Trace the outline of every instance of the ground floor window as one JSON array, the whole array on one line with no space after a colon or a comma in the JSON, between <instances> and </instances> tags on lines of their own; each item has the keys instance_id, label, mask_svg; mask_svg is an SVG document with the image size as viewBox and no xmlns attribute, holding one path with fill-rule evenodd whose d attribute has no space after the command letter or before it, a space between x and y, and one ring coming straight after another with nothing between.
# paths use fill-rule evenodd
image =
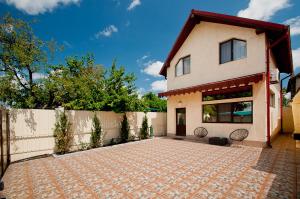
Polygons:
<instances>
[{"instance_id":1,"label":"ground floor window","mask_svg":"<svg viewBox=\"0 0 300 199\"><path fill-rule=\"evenodd\" d=\"M203 105L203 109L202 120L205 123L252 123L253 121L253 102L251 101L248 101L244 102L223 103L219 104L209 104Z\"/></svg>"}]
</instances>

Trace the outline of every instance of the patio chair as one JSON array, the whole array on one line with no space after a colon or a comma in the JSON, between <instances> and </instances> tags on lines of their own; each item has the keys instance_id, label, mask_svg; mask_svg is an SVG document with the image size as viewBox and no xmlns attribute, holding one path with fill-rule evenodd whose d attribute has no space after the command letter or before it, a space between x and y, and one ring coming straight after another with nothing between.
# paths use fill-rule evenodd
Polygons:
<instances>
[{"instance_id":1,"label":"patio chair","mask_svg":"<svg viewBox=\"0 0 300 199\"><path fill-rule=\"evenodd\" d=\"M235 142L241 142L243 145L243 141L248 137L249 133L250 132L246 129L238 129L234 130L234 131L230 133L229 138L231 142L231 144Z\"/></svg>"},{"instance_id":2,"label":"patio chair","mask_svg":"<svg viewBox=\"0 0 300 199\"><path fill-rule=\"evenodd\" d=\"M208 132L204 127L197 127L194 131L194 135L199 138L203 138L207 136Z\"/></svg>"}]
</instances>

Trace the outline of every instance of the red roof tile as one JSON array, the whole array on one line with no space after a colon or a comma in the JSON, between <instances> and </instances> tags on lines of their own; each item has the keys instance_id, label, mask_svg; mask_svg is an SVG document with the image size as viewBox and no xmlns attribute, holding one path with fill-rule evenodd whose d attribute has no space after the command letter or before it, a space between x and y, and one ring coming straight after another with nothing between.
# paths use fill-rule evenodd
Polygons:
<instances>
[{"instance_id":1,"label":"red roof tile","mask_svg":"<svg viewBox=\"0 0 300 199\"><path fill-rule=\"evenodd\" d=\"M195 92L199 91L200 92L215 92L219 91L221 92L222 90L234 88L247 86L252 83L256 83L262 80L264 75L264 73L257 73L259 74L255 74L226 80L211 83L198 85L196 86L188 87L180 89L170 90L166 92L160 93L157 95L160 97L165 97L175 95L186 94Z\"/></svg>"}]
</instances>

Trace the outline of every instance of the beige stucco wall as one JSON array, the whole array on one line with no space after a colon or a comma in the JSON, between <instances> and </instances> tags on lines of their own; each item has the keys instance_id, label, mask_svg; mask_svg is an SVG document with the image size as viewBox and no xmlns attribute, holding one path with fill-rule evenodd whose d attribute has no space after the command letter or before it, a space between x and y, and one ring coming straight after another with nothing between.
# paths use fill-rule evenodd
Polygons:
<instances>
[{"instance_id":1,"label":"beige stucco wall","mask_svg":"<svg viewBox=\"0 0 300 199\"><path fill-rule=\"evenodd\" d=\"M167 70L167 86L168 90L178 89L201 84L214 82L264 72L266 71L266 51L265 34L257 34L254 29L240 27L206 22L202 22L197 24L176 54L170 64L170 66ZM253 86L253 97L246 99L237 99L221 100L207 103L220 103L253 99L253 124L235 124L201 123L202 111L201 93L199 92L193 94L176 96L172 96L168 98L168 134L175 134L176 129L175 122L175 108L178 108L178 101L184 102L182 106L186 106L187 118L187 135L192 135L194 129L198 126L203 126L207 128L211 136L223 136L228 137L229 133L235 129L240 128L247 128L250 132L248 140L266 142L266 122L267 118L266 113L267 109L265 79L259 83ZM241 39L247 41L247 57L243 59L229 62L224 64L219 64L219 44L224 41L228 40L234 38ZM270 85L271 92L275 94L275 106L270 108L270 120L271 136L274 137L280 130L281 126L280 117L280 83ZM175 77L175 66L180 58L189 55L191 56L191 70L190 74ZM272 54L270 54L270 71L277 69Z\"/></svg>"},{"instance_id":2,"label":"beige stucco wall","mask_svg":"<svg viewBox=\"0 0 300 199\"><path fill-rule=\"evenodd\" d=\"M272 92L275 96L275 105L273 108L271 105L270 110L270 123L271 133L271 137L275 137L280 131L281 127L281 122L280 101L280 83L278 80L278 83L272 83L270 86L270 92ZM270 70L271 74L273 71L278 71L277 67L276 67L273 55L270 52Z\"/></svg>"},{"instance_id":3,"label":"beige stucco wall","mask_svg":"<svg viewBox=\"0 0 300 199\"><path fill-rule=\"evenodd\" d=\"M245 128L249 130L249 135L247 140L252 141L266 142L266 100L265 85L265 81L261 81L260 83L253 85L253 97L234 99L219 100L217 101L202 102L202 94L198 92L192 94L172 96L168 98L167 129L168 135L176 135L176 108L186 108L186 132L187 136L192 136L193 132L196 127L205 127L209 132L208 136L210 137L215 136L228 137L231 132L236 129L241 128ZM240 124L218 123L202 123L202 104L224 103L228 102L243 101L248 101L253 99L253 124ZM180 100L183 103L179 103Z\"/></svg>"},{"instance_id":4,"label":"beige stucco wall","mask_svg":"<svg viewBox=\"0 0 300 199\"><path fill-rule=\"evenodd\" d=\"M53 153L54 143L53 131L56 118L55 116L57 111L53 110L25 109L12 109L10 112L11 155L11 160L14 161L38 155ZM90 139L90 134L92 126L92 120L94 113L90 111L66 111L66 112L71 123L71 130L74 134L74 149L77 149L80 145L80 143L89 143ZM106 134L105 139L106 143L110 141L113 138L119 137L120 125L122 118L122 114L118 114L113 112L95 112L100 119L103 130ZM148 124L153 126L155 136L161 136L166 134L166 113L151 113L147 113L148 120ZM132 134L138 135L140 130L144 113L136 112L127 113Z\"/></svg>"},{"instance_id":5,"label":"beige stucco wall","mask_svg":"<svg viewBox=\"0 0 300 199\"><path fill-rule=\"evenodd\" d=\"M293 133L294 131L294 122L292 108L291 106L287 107L283 107L283 132L286 133Z\"/></svg>"},{"instance_id":6,"label":"beige stucco wall","mask_svg":"<svg viewBox=\"0 0 300 199\"><path fill-rule=\"evenodd\" d=\"M292 108L294 124L294 132L296 133L300 133L300 92L299 92L294 96L292 104Z\"/></svg>"},{"instance_id":7,"label":"beige stucco wall","mask_svg":"<svg viewBox=\"0 0 300 199\"><path fill-rule=\"evenodd\" d=\"M167 84L168 90L170 90L212 82L248 75L263 72L265 72L265 35L261 34L257 35L254 29L251 29L233 26L206 22L201 22L200 24L196 25L172 60L170 66L167 70ZM245 40L247 41L247 58L230 62L219 65L219 43L230 39L235 38ZM180 58L191 54L191 70L190 74L177 77L175 77L175 66Z\"/></svg>"},{"instance_id":8,"label":"beige stucco wall","mask_svg":"<svg viewBox=\"0 0 300 199\"><path fill-rule=\"evenodd\" d=\"M274 83L270 85L270 90L275 96L275 105L274 107L270 107L270 123L271 133L271 137L275 137L280 131L281 127L281 121L280 102L280 83L278 82L279 83ZM275 64L274 58L272 54L270 54L270 72L271 72L278 69L277 68Z\"/></svg>"}]
</instances>

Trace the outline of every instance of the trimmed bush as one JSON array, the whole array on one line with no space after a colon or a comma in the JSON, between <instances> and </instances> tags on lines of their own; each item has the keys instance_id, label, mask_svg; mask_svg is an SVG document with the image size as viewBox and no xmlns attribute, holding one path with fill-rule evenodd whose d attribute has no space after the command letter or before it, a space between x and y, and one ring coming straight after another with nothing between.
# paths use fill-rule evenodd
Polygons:
<instances>
[{"instance_id":1,"label":"trimmed bush","mask_svg":"<svg viewBox=\"0 0 300 199\"><path fill-rule=\"evenodd\" d=\"M68 120L67 116L64 111L63 113L58 113L56 116L56 120L54 132L55 144L55 153L63 154L70 151L71 146L73 139L73 133L70 132L70 128L71 124Z\"/></svg>"},{"instance_id":2,"label":"trimmed bush","mask_svg":"<svg viewBox=\"0 0 300 199\"><path fill-rule=\"evenodd\" d=\"M141 139L147 139L149 137L148 130L148 119L146 115L145 115L143 119L141 131Z\"/></svg>"},{"instance_id":3,"label":"trimmed bush","mask_svg":"<svg viewBox=\"0 0 300 199\"><path fill-rule=\"evenodd\" d=\"M150 127L150 136L151 138L154 137L154 132L152 124Z\"/></svg>"},{"instance_id":4,"label":"trimmed bush","mask_svg":"<svg viewBox=\"0 0 300 199\"><path fill-rule=\"evenodd\" d=\"M93 123L90 142L90 146L93 148L94 148L98 147L103 146L103 138L101 124L99 119L96 115L96 113L95 112L93 119Z\"/></svg>"},{"instance_id":5,"label":"trimmed bush","mask_svg":"<svg viewBox=\"0 0 300 199\"><path fill-rule=\"evenodd\" d=\"M121 133L120 131L121 137L121 142L127 142L129 139L129 135L130 129L128 121L126 114L124 114L123 119L121 123L121 131L120 129Z\"/></svg>"}]
</instances>

